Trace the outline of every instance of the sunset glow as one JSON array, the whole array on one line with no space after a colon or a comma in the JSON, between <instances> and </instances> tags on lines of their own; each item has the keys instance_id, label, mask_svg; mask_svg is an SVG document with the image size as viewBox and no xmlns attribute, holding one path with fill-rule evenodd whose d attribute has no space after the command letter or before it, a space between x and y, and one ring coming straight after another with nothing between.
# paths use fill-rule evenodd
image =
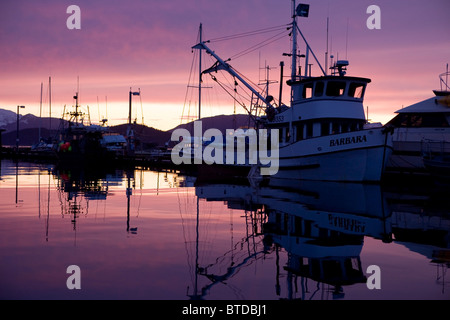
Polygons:
<instances>
[{"instance_id":1,"label":"sunset glow","mask_svg":"<svg viewBox=\"0 0 450 320\"><path fill-rule=\"evenodd\" d=\"M43 112L46 116L50 113L48 91L51 76L51 117L61 117L65 105L69 107L74 104L72 97L78 90L81 106L88 106L93 123L107 116L111 125L124 123L128 117L128 94L130 90L141 90L141 96L133 98L133 117L136 121L161 130L169 130L197 113L198 101L187 93L189 83L198 85L196 78L190 80L190 71L195 52L190 48L196 44L199 24L203 24L204 40L286 24L290 23L291 5L290 0L208 1L201 0L185 1L92 1L80 0L75 2L48 0L30 1L26 0L12 1L0 2L0 108L15 111L18 104L27 106L21 112L39 115L41 84L43 84ZM385 123L392 118L396 110L432 96L432 90L439 88L439 75L450 61L450 21L448 17L450 5L447 0L413 1L387 1L311 0L309 18L298 18L300 28L323 65L326 48L326 21L329 16L329 54L350 61L348 74L372 79L367 91L364 106L368 107L370 120ZM278 81L280 60L285 62L285 77L289 74L290 60L281 53L289 52L291 41L287 31L285 37L269 45L230 61L231 65L257 83L261 80L260 68L266 64L272 67L270 79ZM233 113L235 109L234 101L205 76L204 86L214 86L206 90L202 116ZM226 59L260 42L262 38L250 38L239 38L234 41L211 42L208 46ZM365 11L373 3L381 8L381 30L369 30L365 24L369 16ZM72 4L76 4L81 10L81 29L68 30L66 23L70 15L65 10ZM274 83L269 89L278 97L279 83ZM213 62L205 53L204 68L210 67ZM284 85L284 103L288 103L288 87ZM313 59L313 75L320 75ZM236 113L246 113L239 105Z\"/></svg>"}]
</instances>

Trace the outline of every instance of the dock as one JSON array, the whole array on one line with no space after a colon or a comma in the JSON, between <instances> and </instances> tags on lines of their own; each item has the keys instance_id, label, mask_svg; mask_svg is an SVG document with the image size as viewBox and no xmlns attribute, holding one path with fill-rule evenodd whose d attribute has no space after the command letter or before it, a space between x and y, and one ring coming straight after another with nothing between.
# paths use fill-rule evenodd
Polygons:
<instances>
[{"instance_id":1,"label":"dock","mask_svg":"<svg viewBox=\"0 0 450 320\"><path fill-rule=\"evenodd\" d=\"M152 152L136 152L132 155L122 155L107 159L106 163L102 158L102 162L94 163L80 163L75 166L78 167L96 167L100 166L104 167L122 169L133 169L137 168L141 169L152 170L163 172L177 172L189 174L195 174L195 166L191 165L175 165L171 160L169 153L156 150ZM21 147L17 148L13 147L1 147L0 159L9 159L15 161L22 161L51 164L56 166L61 164L56 152L36 151L32 150L31 147Z\"/></svg>"},{"instance_id":2,"label":"dock","mask_svg":"<svg viewBox=\"0 0 450 320\"><path fill-rule=\"evenodd\" d=\"M171 159L170 151L158 149L154 149L146 152L138 151L131 155L121 155L114 158L107 159L106 163L103 158L97 163L77 163L73 168L85 168L93 169L98 168L121 169L129 170L138 169L151 170L161 172L177 173L194 176L198 175L198 169L197 165L182 164L178 165L174 164ZM380 182L383 185L406 185L410 184L414 185L421 184L430 185L436 182L433 176L426 170L387 167ZM55 165L71 169L72 165L61 165L56 152L34 151L29 147L20 146L18 149L5 146L1 148L0 159L9 159L15 161L22 161ZM243 176L235 177L229 176L227 180L232 180L248 178ZM217 177L209 177L209 179L220 180L225 177L219 174ZM450 186L450 182L444 184Z\"/></svg>"}]
</instances>

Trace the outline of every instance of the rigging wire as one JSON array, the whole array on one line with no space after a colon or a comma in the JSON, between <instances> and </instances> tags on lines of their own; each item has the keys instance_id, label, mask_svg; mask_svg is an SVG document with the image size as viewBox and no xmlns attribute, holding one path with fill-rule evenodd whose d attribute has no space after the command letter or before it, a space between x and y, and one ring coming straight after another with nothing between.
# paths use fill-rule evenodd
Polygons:
<instances>
[{"instance_id":1,"label":"rigging wire","mask_svg":"<svg viewBox=\"0 0 450 320\"><path fill-rule=\"evenodd\" d=\"M243 107L250 116L252 116L250 111L244 103L236 99L235 95L230 93L227 89L230 89L226 87L225 86L225 85L221 83L221 82L217 80L217 78L211 75L212 79L228 94L239 104Z\"/></svg>"},{"instance_id":2,"label":"rigging wire","mask_svg":"<svg viewBox=\"0 0 450 320\"><path fill-rule=\"evenodd\" d=\"M268 33L278 32L276 34L248 48L233 55L226 61L235 60L268 45L285 38L287 34L292 28L291 24L285 24L283 25L275 26L242 33L215 38L213 38L204 42L219 42L232 40ZM231 83L227 84L219 81L216 77L210 74L212 79L229 95L233 98L233 100L243 107L250 116L252 111L253 96L248 92L244 90L245 95L237 92L237 84L236 79ZM191 65L189 78L180 123L183 123L183 119L190 117L191 100L188 99L189 89L196 86L192 84L195 80L192 79L197 75L194 72L195 62L198 57L195 49ZM237 73L250 84L255 88L259 88L259 86L236 70L233 70ZM250 111L244 102L239 100L250 100ZM186 108L188 108L188 115L185 117ZM220 70L220 73L223 74L224 70ZM232 90L235 94L230 94ZM199 41L199 35L196 40ZM227 77L223 78L229 81Z\"/></svg>"},{"instance_id":3,"label":"rigging wire","mask_svg":"<svg viewBox=\"0 0 450 320\"><path fill-rule=\"evenodd\" d=\"M182 124L183 119L186 106L188 99L189 90L191 86L191 83L193 75L193 70L197 56L196 52L198 50L193 51L193 58L191 64L189 75L187 88L186 89L184 102L183 106L182 115L180 120L180 124ZM188 115L189 115L190 103L189 101L188 111Z\"/></svg>"},{"instance_id":4,"label":"rigging wire","mask_svg":"<svg viewBox=\"0 0 450 320\"><path fill-rule=\"evenodd\" d=\"M234 60L252 52L279 40L283 39L285 36L285 30L283 30L283 31L257 44L230 57L228 60L234 59Z\"/></svg>"},{"instance_id":5,"label":"rigging wire","mask_svg":"<svg viewBox=\"0 0 450 320\"><path fill-rule=\"evenodd\" d=\"M252 31L226 36L215 38L210 39L208 42L218 42L232 40L244 37L252 36L265 33L273 32L281 29L282 28L290 28L288 27L292 25L290 24L289 24L282 25L270 27Z\"/></svg>"}]
</instances>

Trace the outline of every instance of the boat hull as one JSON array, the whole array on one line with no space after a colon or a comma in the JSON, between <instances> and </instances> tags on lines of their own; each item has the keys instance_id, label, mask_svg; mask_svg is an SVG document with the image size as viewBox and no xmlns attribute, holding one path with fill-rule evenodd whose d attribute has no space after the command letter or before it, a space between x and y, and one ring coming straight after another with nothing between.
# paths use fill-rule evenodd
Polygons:
<instances>
[{"instance_id":1,"label":"boat hull","mask_svg":"<svg viewBox=\"0 0 450 320\"><path fill-rule=\"evenodd\" d=\"M381 181L385 166L392 152L392 136L381 128L357 131L302 140L279 148L279 158L264 158L264 163L271 159L268 165L277 173L270 175L261 176L261 170L255 170L255 165L247 164L239 165L207 164L203 163L197 166L200 180L205 181L210 181L227 179L231 180L241 178L259 179L263 178L278 179L292 179L322 181L360 182L377 182Z\"/></svg>"},{"instance_id":2,"label":"boat hull","mask_svg":"<svg viewBox=\"0 0 450 320\"><path fill-rule=\"evenodd\" d=\"M398 128L394 129L393 142L394 151L387 165L388 169L394 171L405 170L412 171L425 171L426 169L423 160L423 142L427 141L431 148L441 151L450 156L450 145L449 141L450 133L450 128L441 128L437 127L427 128L420 127L418 128ZM441 148L442 142L445 142L445 148Z\"/></svg>"},{"instance_id":3,"label":"boat hull","mask_svg":"<svg viewBox=\"0 0 450 320\"><path fill-rule=\"evenodd\" d=\"M392 152L392 136L381 128L364 130L335 135L326 136L300 141L289 146L280 148L279 170L272 178L330 181L365 182L377 182L381 180L384 169Z\"/></svg>"}]
</instances>

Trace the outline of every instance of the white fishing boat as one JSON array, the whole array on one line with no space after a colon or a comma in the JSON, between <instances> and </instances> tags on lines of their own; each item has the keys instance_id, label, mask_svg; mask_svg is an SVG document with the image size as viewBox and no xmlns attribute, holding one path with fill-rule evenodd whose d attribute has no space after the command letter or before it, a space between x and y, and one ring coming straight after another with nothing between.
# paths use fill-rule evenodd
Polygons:
<instances>
[{"instance_id":1,"label":"white fishing boat","mask_svg":"<svg viewBox=\"0 0 450 320\"><path fill-rule=\"evenodd\" d=\"M389 171L422 171L426 170L425 163L432 159L437 152L443 159L450 158L450 88L448 84L448 64L447 71L440 75L441 89L433 91L435 96L396 111L397 115L386 124L394 128L393 142L394 150L387 166Z\"/></svg>"},{"instance_id":2,"label":"white fishing boat","mask_svg":"<svg viewBox=\"0 0 450 320\"><path fill-rule=\"evenodd\" d=\"M279 141L278 169L269 174L271 178L331 181L380 182L386 164L392 151L392 135L380 124L368 124L364 112L363 101L366 88L371 79L345 75L349 62L345 60L334 61L329 75L327 68L323 69L297 24L297 16L307 17L309 5L300 4L296 6L295 0L292 1L293 18L290 26L293 46L292 57L292 67L291 76L287 84L291 88L290 107L276 100L271 96L248 83L227 61L220 58L218 54L207 46L208 41L202 41L192 48L203 50L217 60L214 65L202 73L214 73L220 70L226 71L251 91L252 99L250 110L263 110L266 114L255 118L259 129L278 129ZM304 75L299 74L298 66L297 34L301 35L306 45ZM312 76L308 63L308 58L312 54L322 72L321 76ZM260 170L249 170L252 175L259 175ZM259 169L265 166L258 162ZM251 163L247 163L248 170Z\"/></svg>"}]
</instances>

